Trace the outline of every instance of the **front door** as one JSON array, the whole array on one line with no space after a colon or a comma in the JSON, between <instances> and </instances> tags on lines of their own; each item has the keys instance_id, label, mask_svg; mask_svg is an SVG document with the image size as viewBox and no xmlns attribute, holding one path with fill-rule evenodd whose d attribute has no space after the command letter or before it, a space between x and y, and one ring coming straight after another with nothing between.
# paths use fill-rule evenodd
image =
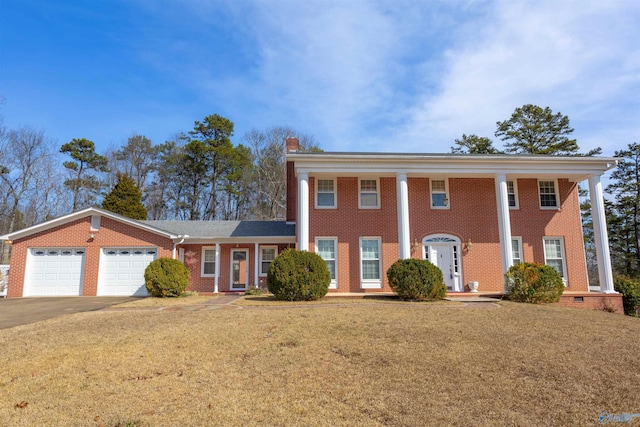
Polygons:
<instances>
[{"instance_id":1,"label":"front door","mask_svg":"<svg viewBox=\"0 0 640 427\"><path fill-rule=\"evenodd\" d=\"M232 249L231 254L231 290L245 290L247 287L247 280L249 276L248 265L248 251L245 249Z\"/></svg>"},{"instance_id":2,"label":"front door","mask_svg":"<svg viewBox=\"0 0 640 427\"><path fill-rule=\"evenodd\" d=\"M460 278L458 252L458 245L454 244L427 244L424 246L425 258L438 267L442 272L445 285L448 291L453 292L461 291L460 284Z\"/></svg>"}]
</instances>

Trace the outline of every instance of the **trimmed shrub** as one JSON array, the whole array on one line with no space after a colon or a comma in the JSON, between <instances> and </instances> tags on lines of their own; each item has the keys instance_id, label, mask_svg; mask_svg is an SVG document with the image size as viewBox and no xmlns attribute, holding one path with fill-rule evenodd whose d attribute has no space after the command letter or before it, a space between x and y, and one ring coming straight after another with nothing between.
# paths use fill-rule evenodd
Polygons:
<instances>
[{"instance_id":1,"label":"trimmed shrub","mask_svg":"<svg viewBox=\"0 0 640 427\"><path fill-rule=\"evenodd\" d=\"M153 297L178 297L183 294L189 282L190 272L183 263L178 260L169 258L159 258L149 264L144 273L146 289Z\"/></svg>"},{"instance_id":2,"label":"trimmed shrub","mask_svg":"<svg viewBox=\"0 0 640 427\"><path fill-rule=\"evenodd\" d=\"M314 300L320 299L326 295L331 280L330 273L324 260L318 255L314 253L292 249L287 249L278 254L271 264L267 274L267 282L268 290L279 300L297 301Z\"/></svg>"},{"instance_id":3,"label":"trimmed shrub","mask_svg":"<svg viewBox=\"0 0 640 427\"><path fill-rule=\"evenodd\" d=\"M390 285L393 290L401 299L412 300L428 300L443 299L446 295L446 288L444 284L442 272L439 268L427 260L411 259L405 259L394 262L387 271L387 277Z\"/></svg>"},{"instance_id":4,"label":"trimmed shrub","mask_svg":"<svg viewBox=\"0 0 640 427\"><path fill-rule=\"evenodd\" d=\"M510 299L514 301L539 304L540 303L551 303L558 302L564 290L564 284L560 275L553 267L539 263L520 263L511 267L506 274L507 284L507 289Z\"/></svg>"},{"instance_id":5,"label":"trimmed shrub","mask_svg":"<svg viewBox=\"0 0 640 427\"><path fill-rule=\"evenodd\" d=\"M614 281L614 289L623 295L623 305L625 314L637 316L640 309L640 281L626 276L617 276Z\"/></svg>"}]
</instances>

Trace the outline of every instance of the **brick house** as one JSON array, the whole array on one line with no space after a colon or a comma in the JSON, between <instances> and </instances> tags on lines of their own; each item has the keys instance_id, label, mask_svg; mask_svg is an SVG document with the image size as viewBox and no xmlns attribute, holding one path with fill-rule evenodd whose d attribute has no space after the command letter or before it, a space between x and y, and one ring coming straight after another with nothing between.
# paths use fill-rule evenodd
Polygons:
<instances>
[{"instance_id":1,"label":"brick house","mask_svg":"<svg viewBox=\"0 0 640 427\"><path fill-rule=\"evenodd\" d=\"M8 296L63 295L145 295L142 274L147 264L157 257L173 257L182 260L192 272L188 289L203 292L244 291L248 285L264 284L267 269L278 252L289 246L316 252L326 260L332 274L330 293L391 292L384 273L399 258L427 258L442 270L449 293L469 292L469 284L484 293L504 293L504 272L516 262L533 261L550 264L560 272L566 285L564 304L591 305L608 297L617 306L620 298L614 291L604 214L601 175L616 165L614 158L513 155L485 155L300 152L297 138L287 139L287 221L136 221L93 207L0 237L13 243ZM589 180L599 277L602 288L589 289L579 206L578 182Z\"/></svg>"}]
</instances>

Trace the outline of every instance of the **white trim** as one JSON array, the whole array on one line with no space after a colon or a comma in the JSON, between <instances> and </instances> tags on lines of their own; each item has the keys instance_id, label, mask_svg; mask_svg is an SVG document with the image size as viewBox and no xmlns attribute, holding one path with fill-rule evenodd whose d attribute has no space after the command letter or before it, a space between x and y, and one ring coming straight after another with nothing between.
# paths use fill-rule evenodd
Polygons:
<instances>
[{"instance_id":1,"label":"white trim","mask_svg":"<svg viewBox=\"0 0 640 427\"><path fill-rule=\"evenodd\" d=\"M563 272L562 273L562 278L566 288L568 285L568 275L566 263L566 255L565 250L564 237L560 236L543 236L543 249L545 264L548 265L548 260L551 259L547 256L546 247L546 241L558 240L560 243L560 249L562 265ZM550 258L553 259L558 259L556 258Z\"/></svg>"},{"instance_id":2,"label":"white trim","mask_svg":"<svg viewBox=\"0 0 640 427\"><path fill-rule=\"evenodd\" d=\"M316 209L337 209L337 179L333 178L315 177L314 181L315 193L314 201L314 205ZM325 181L331 181L333 185L333 192L322 191L323 194L333 194L333 205L323 206L318 204L318 197L320 193L318 189L318 185L320 180Z\"/></svg>"},{"instance_id":3,"label":"white trim","mask_svg":"<svg viewBox=\"0 0 640 427\"><path fill-rule=\"evenodd\" d=\"M509 197L513 193L509 193L509 183L512 183L513 191L514 189L513 194L515 201L515 205L513 206L512 207L509 203L509 209L514 210L519 210L519 201L518 190L517 179L513 178L515 179L509 180L508 178L507 183L507 193Z\"/></svg>"},{"instance_id":4,"label":"white trim","mask_svg":"<svg viewBox=\"0 0 640 427\"><path fill-rule=\"evenodd\" d=\"M172 239L180 237L168 232L148 225L139 221L128 218L102 209L92 207L86 209L62 216L58 218L51 220L1 236L0 239L5 240L16 240L45 230L72 222L86 217L92 215L97 215L130 225L137 228Z\"/></svg>"},{"instance_id":5,"label":"white trim","mask_svg":"<svg viewBox=\"0 0 640 427\"><path fill-rule=\"evenodd\" d=\"M538 195L538 203L540 210L559 210L560 208L559 188L557 179L537 179ZM555 206L542 206L541 200L540 183L543 182L552 182L554 186Z\"/></svg>"},{"instance_id":6,"label":"white trim","mask_svg":"<svg viewBox=\"0 0 640 427\"><path fill-rule=\"evenodd\" d=\"M513 241L517 242L518 252L520 256L519 257L519 263L521 263L525 262L524 259L523 248L522 237L520 236L511 236L512 246L512 265L516 265L515 259L516 260L515 254L513 250Z\"/></svg>"},{"instance_id":7,"label":"white trim","mask_svg":"<svg viewBox=\"0 0 640 427\"><path fill-rule=\"evenodd\" d=\"M451 201L449 193L449 182L448 178L444 177L445 178L429 178L429 192L430 208L436 210L449 210L451 205ZM433 204L433 181L444 182L445 189L444 196L446 202L444 206L437 206ZM438 194L443 194L441 193L435 193Z\"/></svg>"},{"instance_id":8,"label":"white trim","mask_svg":"<svg viewBox=\"0 0 640 427\"><path fill-rule=\"evenodd\" d=\"M275 249L274 258L277 257L278 253L278 246L272 245L266 245L264 246L260 246L259 249L259 262L258 266L259 270L259 277L265 277L267 276L267 272L263 272L262 270L263 258L263 250L266 249ZM273 262L273 260L270 261Z\"/></svg>"},{"instance_id":9,"label":"white trim","mask_svg":"<svg viewBox=\"0 0 640 427\"><path fill-rule=\"evenodd\" d=\"M216 273L216 250L215 246L203 246L201 249L201 262L200 277L215 277ZM214 273L205 273L205 252L207 251L213 251L214 261L213 260L214 266Z\"/></svg>"},{"instance_id":10,"label":"white trim","mask_svg":"<svg viewBox=\"0 0 640 427\"><path fill-rule=\"evenodd\" d=\"M315 253L319 255L318 240L330 240L334 242L334 259L330 260L334 262L334 272L335 278L332 279L329 286L329 289L338 289L338 283L337 281L338 277L338 238L335 236L315 236Z\"/></svg>"},{"instance_id":11,"label":"white trim","mask_svg":"<svg viewBox=\"0 0 640 427\"><path fill-rule=\"evenodd\" d=\"M377 289L382 288L382 241L381 237L377 236L363 236L359 238L359 263L361 287L363 289ZM363 267L362 244L363 240L377 240L378 244L378 269L379 279L363 279Z\"/></svg>"},{"instance_id":12,"label":"white trim","mask_svg":"<svg viewBox=\"0 0 640 427\"><path fill-rule=\"evenodd\" d=\"M243 288L233 288L233 265L234 264L233 255L235 252L244 252L246 256L245 260L246 262L246 276L247 282L249 281L249 265L250 261L249 256L249 250L246 248L233 248L230 252L230 271L229 269L230 274L229 291L241 291L247 289L248 284L249 283L245 283Z\"/></svg>"},{"instance_id":13,"label":"white trim","mask_svg":"<svg viewBox=\"0 0 640 427\"><path fill-rule=\"evenodd\" d=\"M380 209L381 205L380 194L380 182L379 178L361 177L358 180L358 209ZM363 206L361 202L361 198L363 193L362 190L362 181L375 181L376 185L376 200L377 202L375 206ZM363 194L373 194L373 191L368 191Z\"/></svg>"}]
</instances>

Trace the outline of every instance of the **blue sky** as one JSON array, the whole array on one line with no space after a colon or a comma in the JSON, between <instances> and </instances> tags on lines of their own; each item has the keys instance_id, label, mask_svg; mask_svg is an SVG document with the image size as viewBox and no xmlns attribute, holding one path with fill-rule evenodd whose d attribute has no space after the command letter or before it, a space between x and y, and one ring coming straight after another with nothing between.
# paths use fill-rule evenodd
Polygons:
<instances>
[{"instance_id":1,"label":"blue sky","mask_svg":"<svg viewBox=\"0 0 640 427\"><path fill-rule=\"evenodd\" d=\"M321 147L329 151L446 152L462 133L493 137L496 121L508 119L515 108L531 102L569 116L579 144L584 151L601 145L606 156L640 139L640 2L633 0L446 1L275 0L237 1L85 0L0 0L0 94L5 98L0 110L7 128L29 125L42 129L60 145L74 138L91 138L100 151L123 144L132 133L144 134L157 144L193 128L193 122L213 113L232 119L236 127L234 142L240 142L245 132L283 124L314 136Z\"/></svg>"}]
</instances>

